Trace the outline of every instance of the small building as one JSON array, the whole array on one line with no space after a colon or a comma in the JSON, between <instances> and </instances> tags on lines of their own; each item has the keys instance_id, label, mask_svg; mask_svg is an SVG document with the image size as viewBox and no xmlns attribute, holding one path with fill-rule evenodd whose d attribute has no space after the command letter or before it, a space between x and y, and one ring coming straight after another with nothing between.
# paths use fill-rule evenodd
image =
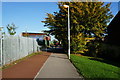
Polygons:
<instances>
[{"instance_id":1,"label":"small building","mask_svg":"<svg viewBox=\"0 0 120 80\"><path fill-rule=\"evenodd\" d=\"M23 32L22 35L24 37L35 38L38 43L38 45L49 45L49 41L51 40L50 36L46 35L48 34L42 33L37 33L27 32Z\"/></svg>"},{"instance_id":2,"label":"small building","mask_svg":"<svg viewBox=\"0 0 120 80\"><path fill-rule=\"evenodd\" d=\"M38 39L43 40L44 38L47 34L43 33L38 33L26 32L22 32L22 36L24 37L28 37Z\"/></svg>"}]
</instances>

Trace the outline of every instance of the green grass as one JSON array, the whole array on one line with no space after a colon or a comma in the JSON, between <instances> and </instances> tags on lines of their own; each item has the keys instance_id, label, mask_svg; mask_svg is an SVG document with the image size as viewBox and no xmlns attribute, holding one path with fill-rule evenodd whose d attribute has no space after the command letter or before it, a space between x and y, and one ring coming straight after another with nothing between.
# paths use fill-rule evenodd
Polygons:
<instances>
[{"instance_id":1,"label":"green grass","mask_svg":"<svg viewBox=\"0 0 120 80\"><path fill-rule=\"evenodd\" d=\"M9 64L7 64L1 67L0 70L2 70L10 67L22 61L23 60L33 56L36 55L42 54L42 52L34 52L36 53L32 53L22 58L12 62Z\"/></svg>"},{"instance_id":2,"label":"green grass","mask_svg":"<svg viewBox=\"0 0 120 80\"><path fill-rule=\"evenodd\" d=\"M71 55L71 62L74 64L78 71L84 78L93 80L94 79L105 79L103 80L109 79L107 80L114 79L120 79L120 67L109 64L96 60L91 59L94 57L79 56L72 54Z\"/></svg>"}]
</instances>

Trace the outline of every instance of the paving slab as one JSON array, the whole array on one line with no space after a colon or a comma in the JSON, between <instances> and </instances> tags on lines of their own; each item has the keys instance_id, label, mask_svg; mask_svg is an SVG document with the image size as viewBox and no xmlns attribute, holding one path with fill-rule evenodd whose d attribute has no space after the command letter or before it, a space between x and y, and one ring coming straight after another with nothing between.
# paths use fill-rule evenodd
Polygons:
<instances>
[{"instance_id":1,"label":"paving slab","mask_svg":"<svg viewBox=\"0 0 120 80\"><path fill-rule=\"evenodd\" d=\"M83 78L81 75L80 76L76 69L73 65L68 58L66 54L58 53L52 53L42 67L38 73L35 78L35 80L42 78Z\"/></svg>"}]
</instances>

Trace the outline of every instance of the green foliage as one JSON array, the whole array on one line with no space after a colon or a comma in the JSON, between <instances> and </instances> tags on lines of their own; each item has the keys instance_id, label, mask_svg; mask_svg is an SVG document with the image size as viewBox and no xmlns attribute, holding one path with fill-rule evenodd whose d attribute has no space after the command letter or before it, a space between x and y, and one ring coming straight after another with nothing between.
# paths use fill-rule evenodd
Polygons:
<instances>
[{"instance_id":1,"label":"green foliage","mask_svg":"<svg viewBox=\"0 0 120 80\"><path fill-rule=\"evenodd\" d=\"M112 60L119 60L120 58L120 46L111 45L109 44L101 43L98 55L99 56L103 58L104 58Z\"/></svg>"},{"instance_id":2,"label":"green foliage","mask_svg":"<svg viewBox=\"0 0 120 80\"><path fill-rule=\"evenodd\" d=\"M36 39L36 40L38 44L38 45L43 46L45 46L45 44L44 40L42 40Z\"/></svg>"},{"instance_id":3,"label":"green foliage","mask_svg":"<svg viewBox=\"0 0 120 80\"><path fill-rule=\"evenodd\" d=\"M86 52L87 55L97 57L101 57L106 59L115 60L119 60L120 56L120 47L118 46L108 44L102 43L104 42L93 41L89 43L87 43L87 49L90 51Z\"/></svg>"},{"instance_id":4,"label":"green foliage","mask_svg":"<svg viewBox=\"0 0 120 80\"><path fill-rule=\"evenodd\" d=\"M98 59L93 57L77 56L72 54L71 56L71 60L72 62L75 66L80 74L82 74L83 77L87 80L87 79L90 80L100 80L98 79L103 80L111 80L115 79L118 80L120 77L120 68L116 66L109 64L103 62L99 62L103 60L102 59ZM109 63L109 61L107 62Z\"/></svg>"},{"instance_id":5,"label":"green foliage","mask_svg":"<svg viewBox=\"0 0 120 80\"><path fill-rule=\"evenodd\" d=\"M0 31L4 30L3 29L3 27L0 27Z\"/></svg>"},{"instance_id":6,"label":"green foliage","mask_svg":"<svg viewBox=\"0 0 120 80\"><path fill-rule=\"evenodd\" d=\"M72 50L73 48L73 53L84 53L84 52L86 49L86 45L87 41L86 41L84 36L83 35L85 34L80 33L80 34L72 38L73 41L70 42L72 42L71 47L73 47Z\"/></svg>"},{"instance_id":7,"label":"green foliage","mask_svg":"<svg viewBox=\"0 0 120 80\"><path fill-rule=\"evenodd\" d=\"M98 39L102 39L102 38L106 32L107 26L107 24L113 16L110 11L109 6L110 8L110 3L109 3L105 5L104 4L103 2L74 2L74 0L71 2L58 2L59 10L59 12L55 12L52 14L47 13L47 18L45 18L45 21L41 21L51 30L47 31L47 32L53 35L55 35L55 38L62 42L64 48L67 49L68 43L68 39L67 26L68 21L67 20L68 13L68 9L64 8L63 5L69 5L70 11L70 21L71 41L71 50L75 52L75 51L79 51L84 49L85 47L86 49L86 42L85 38L94 37ZM81 33L84 35L80 36L79 35ZM80 37L79 39L78 36Z\"/></svg>"},{"instance_id":8,"label":"green foliage","mask_svg":"<svg viewBox=\"0 0 120 80\"><path fill-rule=\"evenodd\" d=\"M98 53L100 53L101 46L100 48L101 45L100 42L96 41L92 41L88 43L87 44L87 49L90 51L86 52L87 55L95 57L98 57Z\"/></svg>"},{"instance_id":9,"label":"green foliage","mask_svg":"<svg viewBox=\"0 0 120 80\"><path fill-rule=\"evenodd\" d=\"M15 31L17 27L16 27L14 23L10 24L12 25L8 24L7 27L8 33L11 35L15 35L16 33L16 31Z\"/></svg>"}]
</instances>

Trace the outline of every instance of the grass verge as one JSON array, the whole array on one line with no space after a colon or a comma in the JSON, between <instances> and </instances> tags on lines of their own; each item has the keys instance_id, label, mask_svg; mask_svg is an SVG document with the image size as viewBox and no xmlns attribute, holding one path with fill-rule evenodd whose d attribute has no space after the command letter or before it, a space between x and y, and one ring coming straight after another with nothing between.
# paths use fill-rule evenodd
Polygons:
<instances>
[{"instance_id":1,"label":"grass verge","mask_svg":"<svg viewBox=\"0 0 120 80\"><path fill-rule=\"evenodd\" d=\"M79 56L72 54L71 55L71 61L77 69L80 74L85 78L91 80L98 80L96 79L104 80L102 79L107 80L120 79L120 67L109 64L95 60L91 59L94 57L80 56Z\"/></svg>"},{"instance_id":2,"label":"grass verge","mask_svg":"<svg viewBox=\"0 0 120 80\"><path fill-rule=\"evenodd\" d=\"M32 53L22 58L12 62L9 64L7 64L1 67L0 70L2 70L10 67L18 63L23 60L33 56L36 55L42 54L42 52L34 52L36 53Z\"/></svg>"}]
</instances>

